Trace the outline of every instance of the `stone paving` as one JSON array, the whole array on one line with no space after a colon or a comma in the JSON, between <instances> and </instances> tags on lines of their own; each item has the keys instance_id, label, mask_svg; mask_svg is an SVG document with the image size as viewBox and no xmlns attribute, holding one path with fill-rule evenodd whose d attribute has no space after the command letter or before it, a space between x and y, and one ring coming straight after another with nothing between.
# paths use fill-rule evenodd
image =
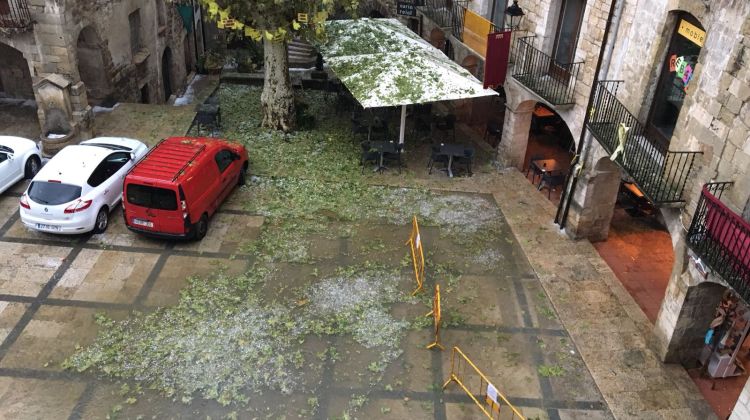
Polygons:
<instances>
[{"instance_id":1,"label":"stone paving","mask_svg":"<svg viewBox=\"0 0 750 420\"><path fill-rule=\"evenodd\" d=\"M588 241L569 241L552 223L553 205L515 170L497 172L484 166L471 178L383 176L373 178L373 182L404 186L420 185L436 191L460 191L491 197L500 209L514 238L504 246L512 257L504 265L504 277L468 269L462 280L466 287L449 303L466 316L466 324L444 330L443 343L460 345L528 417L546 419L713 418L713 414L681 366L663 366L648 347L651 325ZM200 243L179 244L145 239L129 233L116 213L106 234L67 238L33 233L21 227L15 206L25 184L21 183L0 197L0 398L0 418L105 418L114 406L122 403L117 384L88 375L63 371L59 364L79 346L90 343L96 331L92 315L102 310L115 319L126 317L130 311L174 304L187 276L211 273L220 264L235 274L246 270L252 259L242 251L241 241L257 236L265 219L241 209L247 190L237 190L213 220L210 235ZM444 394L438 389L450 370L449 352L427 352L421 349L430 338L428 330L410 331L403 342L404 356L386 372L387 381L395 386L372 392L358 418L425 418L480 418L477 409L454 385ZM137 106L121 108L129 113L127 121L111 120L125 135L157 140L171 123L183 128L189 121L188 115ZM329 365L320 374L327 384L316 418L327 418L341 413L358 387L356 369L345 360L334 369ZM158 417L189 418L228 413L216 404L197 402L187 405L151 395L147 414ZM538 365L561 363L571 375L561 378L539 374ZM339 254L320 247L320 257L335 265ZM139 406L123 407L122 417L137 417ZM289 401L290 408L305 404L306 395ZM146 115L149 122L132 128L132 121ZM356 249L349 239L339 249ZM398 238L408 230L395 228ZM562 361L560 354L572 354Z\"/></svg>"}]
</instances>

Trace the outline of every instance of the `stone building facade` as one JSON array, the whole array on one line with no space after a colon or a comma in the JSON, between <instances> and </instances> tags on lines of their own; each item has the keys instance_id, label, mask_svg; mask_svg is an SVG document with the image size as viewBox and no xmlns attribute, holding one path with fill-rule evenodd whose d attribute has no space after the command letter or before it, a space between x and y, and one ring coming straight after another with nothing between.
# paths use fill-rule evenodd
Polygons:
<instances>
[{"instance_id":1,"label":"stone building facade","mask_svg":"<svg viewBox=\"0 0 750 420\"><path fill-rule=\"evenodd\" d=\"M67 80L70 84L63 92L71 106L69 118L76 128L78 140L92 136L92 106L126 102L163 103L184 87L187 76L195 67L198 48L196 41L201 29L195 18L200 16L200 7L189 2L181 4L157 0L128 0L112 1L90 0L1 0L0 5L0 54L7 65L0 72L0 95L18 98L36 99L43 136L50 129L47 119L48 111L43 103L35 86L48 76L57 75L56 81Z\"/></svg>"},{"instance_id":2,"label":"stone building facade","mask_svg":"<svg viewBox=\"0 0 750 420\"><path fill-rule=\"evenodd\" d=\"M539 102L553 110L567 125L580 152L578 178L571 197L566 232L574 239L606 240L621 180L633 181L654 202L671 235L675 259L669 284L654 329L653 348L664 361L695 366L716 307L725 291L732 288L743 296L744 283L726 274L727 254L731 270L748 270L750 230L732 234L741 247L723 251L723 263L711 266L710 255L703 255L689 240L696 226L707 223L705 213L698 215L705 184L725 182L721 201L738 219L750 220L750 2L743 0L650 0L647 5L635 0L520 0L526 16L514 37L515 47L522 35L535 51L550 58L546 68L571 69L565 64L580 63L576 73L566 70L563 79L571 92L566 100L560 100L528 80L517 76L524 63L522 50L515 48L504 89L507 98L501 143L497 147L498 164L523 169L534 108ZM480 55L464 46L449 26L420 11L417 17L422 36L440 48L449 39L455 61L461 64L468 55L480 56L478 67L484 67ZM619 123L635 133L628 137L630 164L620 157L615 164L610 158L619 136L615 131ZM492 11L508 6L505 0L466 1L467 7L490 20L497 20ZM732 419L750 418L750 382L737 402ZM649 171L640 171L636 158L640 157L656 164ZM380 1L380 9L395 14L394 2ZM424 4L450 6L456 2L428 1ZM598 81L612 81L594 85L598 63ZM567 54L560 54L561 45L568 45ZM609 34L606 45L602 45L606 30ZM587 104L595 91L591 109ZM546 78L556 75L547 70Z\"/></svg>"}]
</instances>

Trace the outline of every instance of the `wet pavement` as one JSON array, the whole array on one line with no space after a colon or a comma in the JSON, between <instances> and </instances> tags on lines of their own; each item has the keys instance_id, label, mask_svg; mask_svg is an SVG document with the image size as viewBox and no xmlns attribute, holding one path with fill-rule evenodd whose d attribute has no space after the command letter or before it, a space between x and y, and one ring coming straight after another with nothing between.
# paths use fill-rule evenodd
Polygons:
<instances>
[{"instance_id":1,"label":"wet pavement","mask_svg":"<svg viewBox=\"0 0 750 420\"><path fill-rule=\"evenodd\" d=\"M425 188L437 197L447 195L453 204L465 200L487 215L497 231L474 233L475 242L463 243L441 227L425 224L422 232L428 261L428 291L437 280L444 288L442 341L446 351L428 351L423 347L433 339L429 323L406 329L398 345L402 353L380 373L378 348L366 348L348 335L310 335L298 346L305 365L298 380L306 386L289 395L270 390L248 393L249 402L223 405L196 397L183 400L140 387L136 382L115 380L95 373L62 369L62 361L94 342L99 328L93 317L101 312L117 321L177 303L189 277L208 278L220 268L232 275L243 273L255 264L251 243L279 226L247 205L260 197L256 186L237 189L214 217L208 235L201 243L175 243L142 238L125 230L119 207L106 234L61 238L27 231L18 220L17 201L25 185L21 184L0 196L0 404L0 418L207 418L247 418L264 417L337 418L350 411L355 418L482 418L481 412L454 383L440 391L451 370L450 346L459 346L526 417L544 419L711 418L712 413L681 366L663 366L648 347L650 323L588 241L570 241L551 223L555 207L515 170L497 171L488 165L476 165L473 177L448 178L443 174L427 175L422 156L409 152L411 172L399 177L395 172L367 179L370 184ZM406 297L414 285L404 244L411 226L406 222L364 219L344 220L332 214L317 231L299 233L299 242L307 244L304 252L282 248L270 256L286 255L288 259L263 262L276 270L258 293L279 301L335 276L338 268L379 261L397 273L396 284ZM110 117L122 134L156 141L164 132L184 129L189 114L133 106L121 108L130 113L127 120ZM388 309L396 319L419 320L429 310L429 292L423 299L395 301ZM461 219L460 213L438 209L439 216ZM479 381L469 375L469 386Z\"/></svg>"}]
</instances>

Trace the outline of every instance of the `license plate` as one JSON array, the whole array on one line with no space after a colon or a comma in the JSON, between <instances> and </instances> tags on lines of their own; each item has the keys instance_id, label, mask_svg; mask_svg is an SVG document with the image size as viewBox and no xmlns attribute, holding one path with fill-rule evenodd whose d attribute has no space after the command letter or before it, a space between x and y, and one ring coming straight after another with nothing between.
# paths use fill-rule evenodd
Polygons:
<instances>
[{"instance_id":1,"label":"license plate","mask_svg":"<svg viewBox=\"0 0 750 420\"><path fill-rule=\"evenodd\" d=\"M36 224L36 228L40 230L59 231L60 231L60 227L58 226L43 224Z\"/></svg>"},{"instance_id":2,"label":"license plate","mask_svg":"<svg viewBox=\"0 0 750 420\"><path fill-rule=\"evenodd\" d=\"M134 225L142 226L150 228L153 228L153 222L146 220L135 218L132 220Z\"/></svg>"}]
</instances>

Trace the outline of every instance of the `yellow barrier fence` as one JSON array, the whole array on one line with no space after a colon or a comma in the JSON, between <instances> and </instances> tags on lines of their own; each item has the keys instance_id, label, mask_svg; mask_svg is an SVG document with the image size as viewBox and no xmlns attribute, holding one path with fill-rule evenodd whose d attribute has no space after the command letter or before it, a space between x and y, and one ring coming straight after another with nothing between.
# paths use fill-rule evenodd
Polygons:
<instances>
[{"instance_id":1,"label":"yellow barrier fence","mask_svg":"<svg viewBox=\"0 0 750 420\"><path fill-rule=\"evenodd\" d=\"M434 322L434 329L435 339L433 343L430 344L425 348L430 349L437 347L441 350L444 350L444 348L440 343L441 310L440 291L439 285L435 285L435 294L433 300L433 309L425 316L433 316Z\"/></svg>"},{"instance_id":2,"label":"yellow barrier fence","mask_svg":"<svg viewBox=\"0 0 750 420\"><path fill-rule=\"evenodd\" d=\"M406 244L410 246L412 257L417 287L412 293L412 297L422 290L425 276L425 267L424 256L418 222L416 216L414 216L412 230L409 239Z\"/></svg>"},{"instance_id":3,"label":"yellow barrier fence","mask_svg":"<svg viewBox=\"0 0 750 420\"><path fill-rule=\"evenodd\" d=\"M451 355L451 372L450 377L443 386L443 390L452 382L457 383L462 389L476 404L489 419L499 419L502 413L503 418L527 420L497 389L476 366L458 347L454 346ZM479 388L472 390L467 387L468 383L475 384L479 383Z\"/></svg>"}]
</instances>

